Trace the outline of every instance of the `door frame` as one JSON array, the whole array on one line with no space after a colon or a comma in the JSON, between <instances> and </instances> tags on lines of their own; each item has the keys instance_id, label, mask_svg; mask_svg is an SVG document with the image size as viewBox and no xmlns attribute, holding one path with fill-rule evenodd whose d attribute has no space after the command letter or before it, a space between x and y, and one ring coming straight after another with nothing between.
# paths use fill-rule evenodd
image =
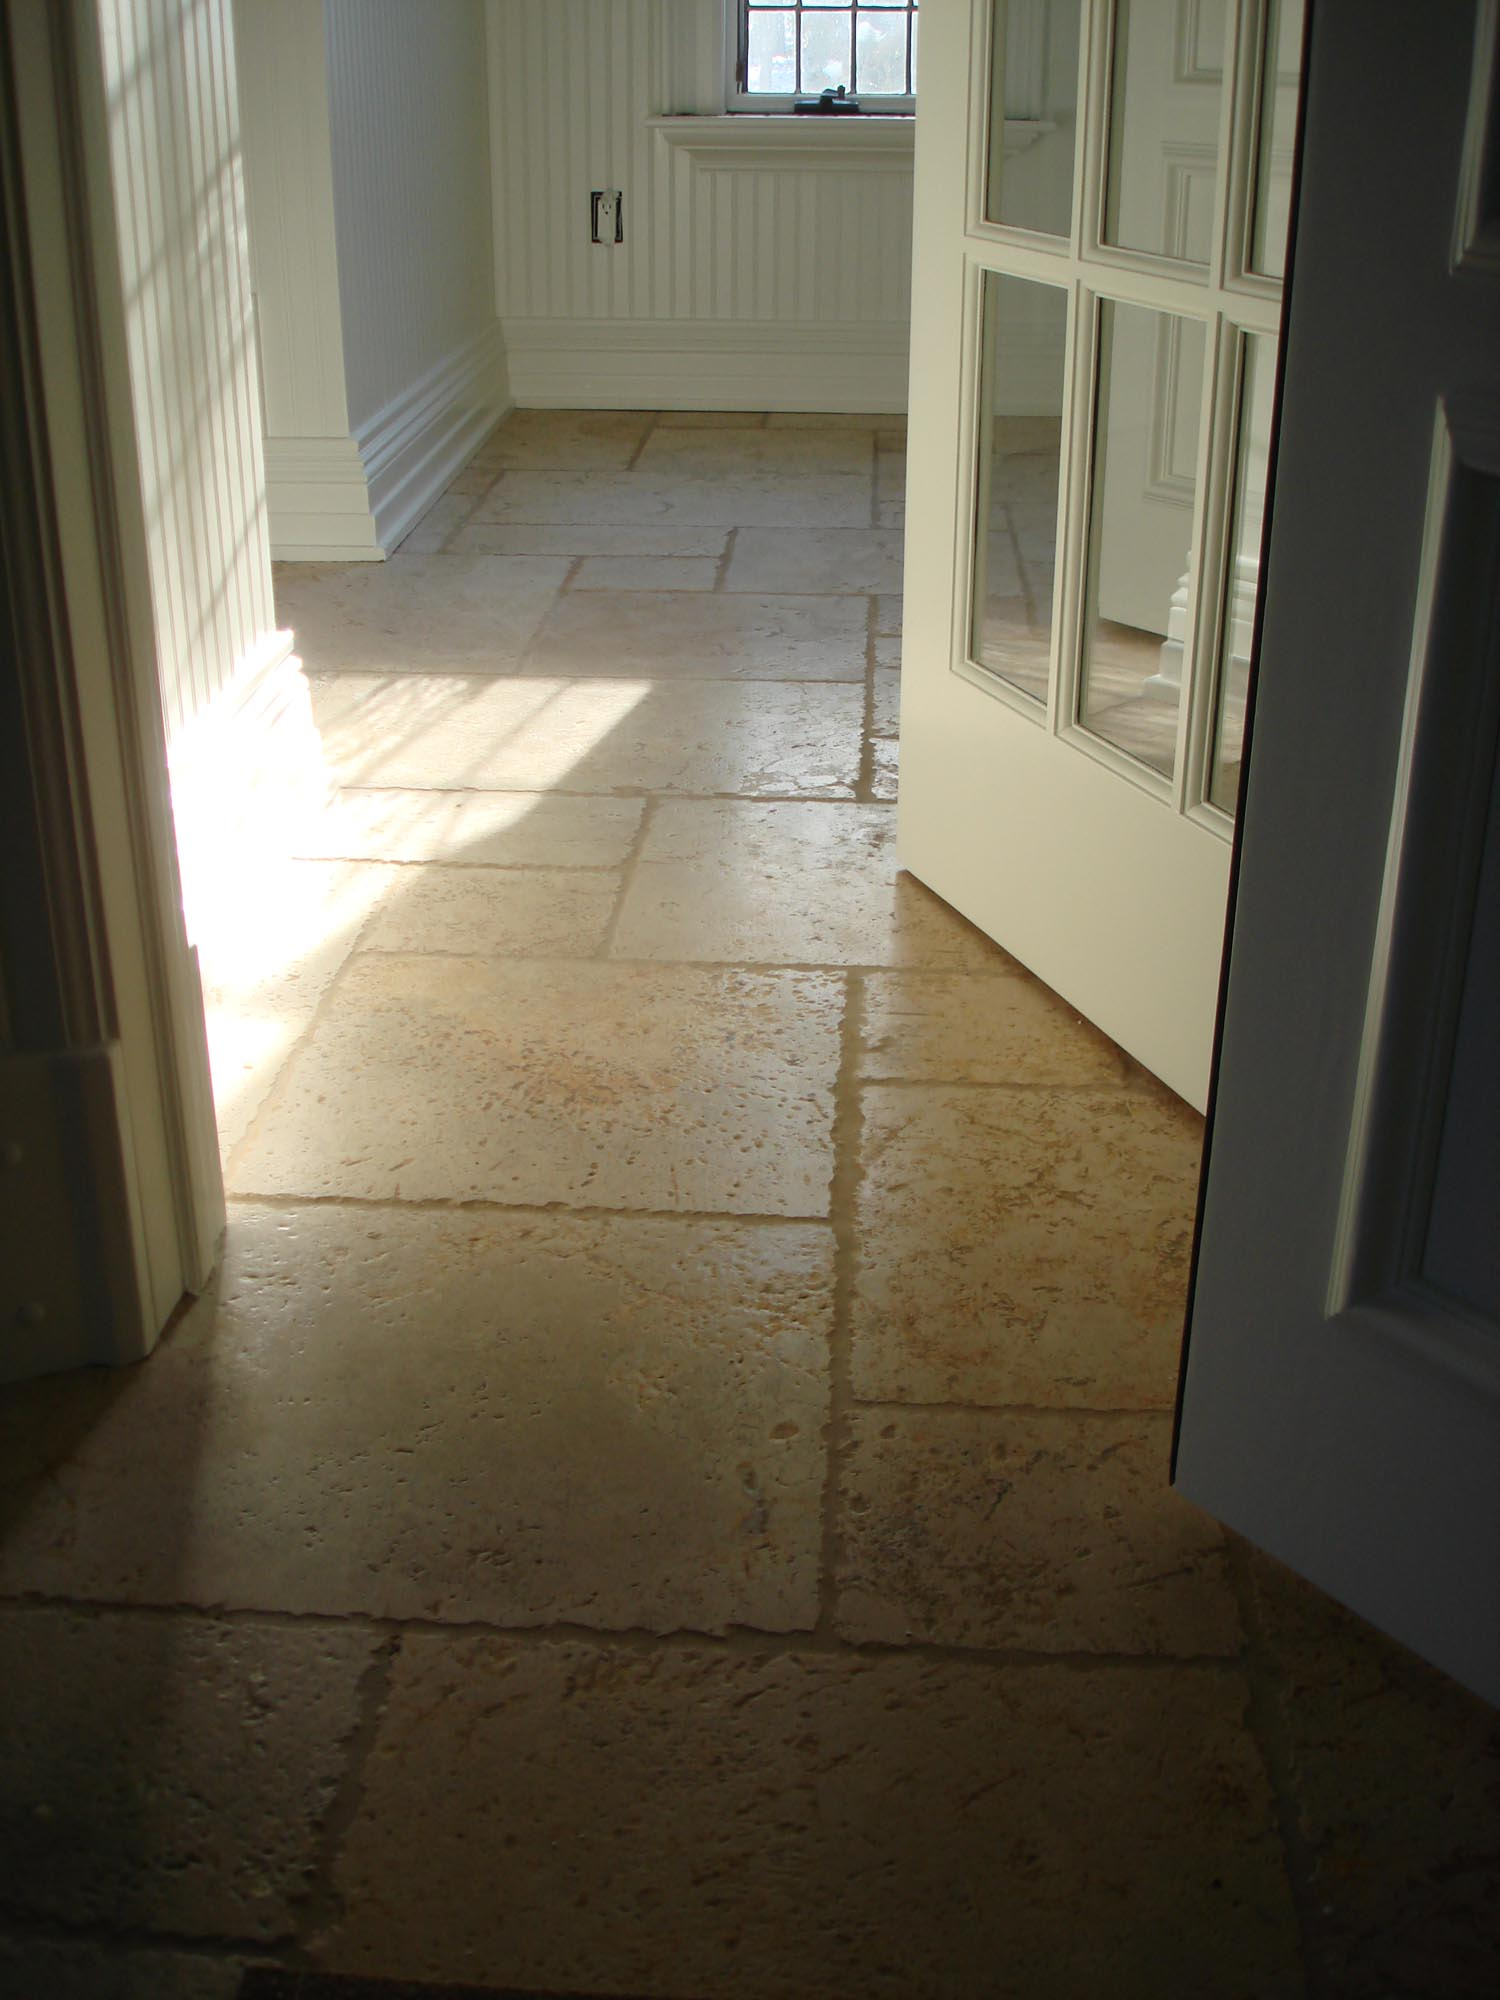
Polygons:
<instances>
[{"instance_id":1,"label":"door frame","mask_svg":"<svg viewBox=\"0 0 1500 2000\"><path fill-rule=\"evenodd\" d=\"M0 0L0 269L10 293L0 332L14 384L0 455L0 552L14 666L3 691L17 723L0 744L0 778L12 800L20 863L1 909L7 1126L27 1180L16 1208L20 1334L6 1353L8 1375L143 1357L185 1295L201 1289L218 1257L225 1216L197 968L183 922L158 681L158 652L126 346L94 0Z\"/></svg>"}]
</instances>

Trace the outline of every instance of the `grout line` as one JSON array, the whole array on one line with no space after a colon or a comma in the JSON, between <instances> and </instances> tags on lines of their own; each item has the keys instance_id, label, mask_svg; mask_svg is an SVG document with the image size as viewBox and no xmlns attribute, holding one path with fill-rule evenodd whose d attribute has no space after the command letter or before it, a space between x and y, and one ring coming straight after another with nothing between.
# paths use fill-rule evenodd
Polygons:
<instances>
[{"instance_id":1,"label":"grout line","mask_svg":"<svg viewBox=\"0 0 1500 2000\"><path fill-rule=\"evenodd\" d=\"M659 427L660 412L646 413L648 419L638 442L626 464L620 470L627 472L637 469L641 458ZM605 468L587 468L592 472L605 470Z\"/></svg>"},{"instance_id":2,"label":"grout line","mask_svg":"<svg viewBox=\"0 0 1500 2000\"><path fill-rule=\"evenodd\" d=\"M1063 1415L1087 1418L1145 1420L1165 1423L1171 1421L1173 1413L1170 1397L1158 1406L1096 1406L1077 1403L999 1402L911 1398L869 1397L851 1393L850 1408L862 1411L909 1412L922 1415L955 1416L982 1415L1049 1416Z\"/></svg>"},{"instance_id":3,"label":"grout line","mask_svg":"<svg viewBox=\"0 0 1500 2000\"><path fill-rule=\"evenodd\" d=\"M255 1607L64 1598L39 1592L0 1596L0 1608L21 1616L57 1611L94 1619L127 1618L144 1621L195 1618L216 1624L276 1630L361 1631L386 1639L393 1657L401 1640L412 1635L500 1641L519 1649L559 1644L583 1644L650 1655L672 1649L767 1658L808 1657L873 1661L914 1659L969 1667L1135 1671L1205 1670L1221 1674L1244 1672L1240 1653L1141 1653L953 1644L926 1640L848 1639L807 1627L776 1630L733 1623L715 1631L687 1626L596 1626L565 1618L506 1625L478 1618L401 1617L369 1612L305 1612ZM388 1676L392 1660L373 1662L364 1677L371 1682L354 1735L371 1722L382 1664Z\"/></svg>"},{"instance_id":4,"label":"grout line","mask_svg":"<svg viewBox=\"0 0 1500 2000\"><path fill-rule=\"evenodd\" d=\"M855 784L855 796L860 803L888 803L874 797L876 766L874 726L876 638L875 628L877 621L876 596L872 592L866 600L866 628L863 714L861 728L859 769Z\"/></svg>"},{"instance_id":5,"label":"grout line","mask_svg":"<svg viewBox=\"0 0 1500 2000\"><path fill-rule=\"evenodd\" d=\"M1239 1537L1231 1532L1225 1535L1229 1576L1246 1640L1243 1658L1247 1690L1244 1726L1259 1751L1269 1787L1288 1888L1300 1936L1307 2000L1332 2000L1333 1991L1323 1957L1324 1930L1315 1885L1316 1860L1299 1820L1294 1759L1288 1742L1276 1668L1267 1641L1249 1571L1248 1549Z\"/></svg>"},{"instance_id":6,"label":"grout line","mask_svg":"<svg viewBox=\"0 0 1500 2000\"><path fill-rule=\"evenodd\" d=\"M650 828L654 820L659 801L653 797L647 799L629 849L619 869L617 891L611 911L592 956L595 961L609 960L628 895L638 873Z\"/></svg>"},{"instance_id":7,"label":"grout line","mask_svg":"<svg viewBox=\"0 0 1500 2000\"><path fill-rule=\"evenodd\" d=\"M546 1218L581 1221L684 1222L756 1228L807 1227L828 1228L827 1214L747 1212L602 1206L597 1204L570 1204L561 1199L550 1202L511 1202L485 1197L423 1197L367 1196L351 1193L317 1194L292 1191L229 1191L225 1197L230 1207L280 1212L324 1208L347 1209L376 1213L476 1214L489 1217Z\"/></svg>"},{"instance_id":8,"label":"grout line","mask_svg":"<svg viewBox=\"0 0 1500 2000\"><path fill-rule=\"evenodd\" d=\"M841 1553L842 1460L849 1442L849 1403L851 1387L851 1325L858 1266L858 1233L855 1206L859 1186L861 1117L857 1078L864 1017L864 984L858 972L847 976L838 1076L835 1083L832 1139L834 1156L829 1195L829 1213L834 1235L834 1282L829 1343L829 1412L825 1432L826 1461L822 1505L819 1570L819 1608L816 1632L825 1639L837 1638L837 1580Z\"/></svg>"},{"instance_id":9,"label":"grout line","mask_svg":"<svg viewBox=\"0 0 1500 2000\"><path fill-rule=\"evenodd\" d=\"M561 581L557 587L556 597L572 594L573 587L584 563L587 559L583 554L568 558L568 566ZM525 649L523 646L523 657Z\"/></svg>"},{"instance_id":10,"label":"grout line","mask_svg":"<svg viewBox=\"0 0 1500 2000\"><path fill-rule=\"evenodd\" d=\"M718 562L713 589L715 594L725 594L727 576L740 531L738 527L731 527L726 535L725 543Z\"/></svg>"}]
</instances>

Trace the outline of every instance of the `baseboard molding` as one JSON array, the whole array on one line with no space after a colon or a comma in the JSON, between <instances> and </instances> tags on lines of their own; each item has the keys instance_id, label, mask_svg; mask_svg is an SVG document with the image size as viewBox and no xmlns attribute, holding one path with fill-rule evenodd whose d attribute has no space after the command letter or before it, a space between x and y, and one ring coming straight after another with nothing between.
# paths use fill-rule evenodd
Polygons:
<instances>
[{"instance_id":1,"label":"baseboard molding","mask_svg":"<svg viewBox=\"0 0 1500 2000\"><path fill-rule=\"evenodd\" d=\"M519 407L730 409L837 413L843 411L904 412L907 403L908 331L905 323L828 324L820 322L509 319L502 322L512 398Z\"/></svg>"},{"instance_id":2,"label":"baseboard molding","mask_svg":"<svg viewBox=\"0 0 1500 2000\"><path fill-rule=\"evenodd\" d=\"M492 322L409 385L346 437L267 437L264 442L271 555L281 561L379 561L392 552L510 407L500 323Z\"/></svg>"}]
</instances>

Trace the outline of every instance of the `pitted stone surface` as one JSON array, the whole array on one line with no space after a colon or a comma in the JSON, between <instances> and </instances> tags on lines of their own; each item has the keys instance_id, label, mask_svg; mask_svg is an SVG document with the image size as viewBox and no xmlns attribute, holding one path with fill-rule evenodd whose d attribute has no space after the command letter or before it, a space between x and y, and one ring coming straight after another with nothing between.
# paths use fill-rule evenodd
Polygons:
<instances>
[{"instance_id":1,"label":"pitted stone surface","mask_svg":"<svg viewBox=\"0 0 1500 2000\"><path fill-rule=\"evenodd\" d=\"M779 475L792 493L810 475L844 474L869 476L874 459L869 435L846 427L791 430L777 426L750 434L738 427L719 433L710 427L665 427L653 432L637 460L642 473L651 475L676 474L737 478L753 472Z\"/></svg>"},{"instance_id":2,"label":"pitted stone surface","mask_svg":"<svg viewBox=\"0 0 1500 2000\"><path fill-rule=\"evenodd\" d=\"M1229 2000L1298 1992L1296 1933L1264 1771L1243 1725L1245 1690L1236 1674L1198 1668L980 1667L923 1659L537 1644L414 1636L405 1644L336 1880L348 1916L317 1948L320 1960L343 1969L574 1990L602 1982L619 1993L795 1996L1109 1995L1111 2000Z\"/></svg>"},{"instance_id":3,"label":"pitted stone surface","mask_svg":"<svg viewBox=\"0 0 1500 2000\"><path fill-rule=\"evenodd\" d=\"M889 530L857 529L786 529L742 528L737 536L725 579L727 591L862 594L900 590L902 577L902 536Z\"/></svg>"},{"instance_id":4,"label":"pitted stone surface","mask_svg":"<svg viewBox=\"0 0 1500 2000\"><path fill-rule=\"evenodd\" d=\"M438 861L519 867L608 868L623 863L636 834L644 807L639 800L582 797L520 791L449 792L374 788L339 792L303 839L304 852L332 857L410 862Z\"/></svg>"},{"instance_id":5,"label":"pitted stone surface","mask_svg":"<svg viewBox=\"0 0 1500 2000\"><path fill-rule=\"evenodd\" d=\"M837 975L806 972L696 971L569 961L495 962L365 954L354 961L280 1079L272 1116L263 1116L233 1160L230 1189L245 1194L341 1195L384 1200L484 1200L517 1204L808 1216L826 1215L832 1166L832 1090L838 1062L842 982Z\"/></svg>"},{"instance_id":6,"label":"pitted stone surface","mask_svg":"<svg viewBox=\"0 0 1500 2000\"><path fill-rule=\"evenodd\" d=\"M816 1618L832 1247L826 1226L354 1211L325 1206L291 1213L236 1208L223 1274L118 1401L94 1394L86 1439L12 1527L0 1558L0 1589L126 1600L529 1625L564 1620L608 1627L796 1629ZM10 1466L45 1467L78 1405L78 1382L29 1384L0 1433Z\"/></svg>"},{"instance_id":7,"label":"pitted stone surface","mask_svg":"<svg viewBox=\"0 0 1500 2000\"><path fill-rule=\"evenodd\" d=\"M1235 1653L1244 1641L1227 1571L1222 1529L1170 1490L1170 1419L1073 1412L906 1410L887 1406L854 1411L850 1448L839 1470L843 1504L836 1627L853 1640L1037 1650L1186 1655Z\"/></svg>"},{"instance_id":8,"label":"pitted stone surface","mask_svg":"<svg viewBox=\"0 0 1500 2000\"><path fill-rule=\"evenodd\" d=\"M495 471L514 468L584 470L618 470L629 466L652 427L650 413L625 411L514 410L487 439L470 464Z\"/></svg>"},{"instance_id":9,"label":"pitted stone surface","mask_svg":"<svg viewBox=\"0 0 1500 2000\"><path fill-rule=\"evenodd\" d=\"M734 793L758 796L852 797L858 771L865 690L856 684L655 683L648 679L580 683L538 678L487 680L477 676L381 677L351 673L316 678L312 685L313 703L331 768L344 786L538 790L554 787L572 793Z\"/></svg>"},{"instance_id":10,"label":"pitted stone surface","mask_svg":"<svg viewBox=\"0 0 1500 2000\"><path fill-rule=\"evenodd\" d=\"M948 972L873 973L866 979L860 1075L871 1081L1037 1086L1120 1085L1126 1080L1119 1049L997 948L992 969L1007 975L1000 978Z\"/></svg>"},{"instance_id":11,"label":"pitted stone surface","mask_svg":"<svg viewBox=\"0 0 1500 2000\"><path fill-rule=\"evenodd\" d=\"M280 567L276 578L277 618L295 632L295 650L309 672L349 669L370 672L510 671L553 603L569 568L565 559L452 554L441 557L399 552L383 564L298 564Z\"/></svg>"},{"instance_id":12,"label":"pitted stone surface","mask_svg":"<svg viewBox=\"0 0 1500 2000\"><path fill-rule=\"evenodd\" d=\"M611 872L542 868L518 870L496 868L424 866L401 869L360 942L365 951L408 953L449 953L472 956L577 958L593 955L600 945L618 894L617 877Z\"/></svg>"},{"instance_id":13,"label":"pitted stone surface","mask_svg":"<svg viewBox=\"0 0 1500 2000\"><path fill-rule=\"evenodd\" d=\"M227 1957L130 1947L98 1940L0 1936L0 1992L19 2000L238 2000L243 1964Z\"/></svg>"},{"instance_id":14,"label":"pitted stone surface","mask_svg":"<svg viewBox=\"0 0 1500 2000\"><path fill-rule=\"evenodd\" d=\"M637 675L659 678L825 681L864 681L867 621L863 603L830 597L725 595L677 590L578 590L560 599L528 652L525 671L554 676L619 678Z\"/></svg>"},{"instance_id":15,"label":"pitted stone surface","mask_svg":"<svg viewBox=\"0 0 1500 2000\"><path fill-rule=\"evenodd\" d=\"M814 470L790 479L785 472L758 466L726 474L696 467L682 470L658 466L614 473L505 471L480 501L469 523L528 524L544 525L684 522L693 526L866 526L870 524L872 473Z\"/></svg>"},{"instance_id":16,"label":"pitted stone surface","mask_svg":"<svg viewBox=\"0 0 1500 2000\"><path fill-rule=\"evenodd\" d=\"M862 1181L858 1200L859 1268L853 1318L852 1379L856 1395L876 1400L1168 1409L1174 1399L1196 1193L1201 1121L1173 1100L1128 1093L880 1085L863 1091Z\"/></svg>"},{"instance_id":17,"label":"pitted stone surface","mask_svg":"<svg viewBox=\"0 0 1500 2000\"><path fill-rule=\"evenodd\" d=\"M614 935L611 953L624 958L784 963L982 966L1007 963L997 947L913 878L896 868L894 813L886 806L797 802L665 801L652 817Z\"/></svg>"},{"instance_id":18,"label":"pitted stone surface","mask_svg":"<svg viewBox=\"0 0 1500 2000\"><path fill-rule=\"evenodd\" d=\"M45 1607L0 1610L0 1684L6 1692L0 1745L0 1914L55 1918L69 1924L267 1940L290 1931L317 1857L319 1828L343 1769L343 1743L359 1717L359 1681L375 1655L376 1636L352 1630L229 1626L186 1615L169 1620ZM177 1530L190 1535L193 1522L179 1513ZM137 1500L122 1489L115 1505Z\"/></svg>"}]
</instances>

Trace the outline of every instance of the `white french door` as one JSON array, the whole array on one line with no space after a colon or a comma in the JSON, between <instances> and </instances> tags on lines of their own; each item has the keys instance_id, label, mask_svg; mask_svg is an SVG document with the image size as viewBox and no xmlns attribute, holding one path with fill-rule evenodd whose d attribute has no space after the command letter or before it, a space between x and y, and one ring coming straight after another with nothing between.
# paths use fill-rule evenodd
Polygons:
<instances>
[{"instance_id":1,"label":"white french door","mask_svg":"<svg viewBox=\"0 0 1500 2000\"><path fill-rule=\"evenodd\" d=\"M901 861L1192 1103L1206 1103L1258 570L1301 40L1301 0L942 0L925 8L917 151L900 815Z\"/></svg>"}]
</instances>

